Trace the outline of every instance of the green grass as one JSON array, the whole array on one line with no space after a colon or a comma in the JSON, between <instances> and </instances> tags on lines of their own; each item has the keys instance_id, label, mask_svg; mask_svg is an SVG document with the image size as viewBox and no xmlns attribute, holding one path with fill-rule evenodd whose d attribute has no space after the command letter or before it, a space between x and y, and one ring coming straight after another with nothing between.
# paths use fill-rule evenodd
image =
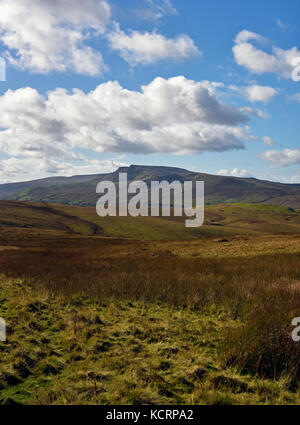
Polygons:
<instances>
[{"instance_id":1,"label":"green grass","mask_svg":"<svg viewBox=\"0 0 300 425\"><path fill-rule=\"evenodd\" d=\"M105 234L116 237L123 237L148 240L187 240L194 239L205 236L222 236L266 234L293 234L300 233L300 209L292 212L286 207L264 205L242 204L220 204L222 205L205 206L205 221L204 226L197 228L185 228L184 223L185 217L141 217L135 218L129 217L108 217L102 218L97 215L93 207L84 207L54 206L54 208L81 218L87 221L95 223L103 229Z\"/></svg>"},{"instance_id":2,"label":"green grass","mask_svg":"<svg viewBox=\"0 0 300 425\"><path fill-rule=\"evenodd\" d=\"M186 228L184 224L185 218L181 217L111 217L102 218L98 216L94 207L82 207L53 204L29 203L24 202L0 201L0 226L9 227L30 228L70 232L86 235L99 234L103 231L106 236L119 237L143 240L164 240L168 241L193 240L206 236L216 237L221 236L270 234L300 234L300 210L292 210L286 207L265 205L243 204L230 204L210 205L205 207L205 224L199 228Z\"/></svg>"},{"instance_id":3,"label":"green grass","mask_svg":"<svg viewBox=\"0 0 300 425\"><path fill-rule=\"evenodd\" d=\"M7 343L0 343L0 403L53 404L300 404L299 345L291 341L291 322L300 312L300 234L299 212L284 207L258 206L239 204L208 206L206 210L206 225L199 229L186 229L181 218L99 218L93 208L11 202L1 202L0 217L0 316L6 319L8 327ZM102 227L105 235L95 234Z\"/></svg>"},{"instance_id":4,"label":"green grass","mask_svg":"<svg viewBox=\"0 0 300 425\"><path fill-rule=\"evenodd\" d=\"M1 292L1 302L0 314L8 319L9 327L8 343L0 343L1 359L0 388L0 402L5 403L17 402L23 404L268 404L289 404L300 403L299 395L288 390L287 380L272 381L247 375L241 376L235 367L224 368L220 361L219 351L223 343L223 336L228 328L236 327L237 323L225 314L211 311L202 312L168 306L162 303L128 302L113 300L109 302L95 302L85 297L66 299L52 295L24 282L2 278L0 282Z\"/></svg>"}]
</instances>

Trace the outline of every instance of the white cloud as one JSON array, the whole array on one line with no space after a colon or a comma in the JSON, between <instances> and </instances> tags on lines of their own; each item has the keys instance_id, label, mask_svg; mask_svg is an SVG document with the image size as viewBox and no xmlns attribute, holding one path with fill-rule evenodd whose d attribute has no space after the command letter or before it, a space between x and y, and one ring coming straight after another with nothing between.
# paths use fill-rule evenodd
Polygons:
<instances>
[{"instance_id":1,"label":"white cloud","mask_svg":"<svg viewBox=\"0 0 300 425\"><path fill-rule=\"evenodd\" d=\"M274 87L266 86L255 85L247 86L243 86L229 85L229 90L241 96L249 101L253 103L260 102L268 103L273 97L279 94L279 90L272 88ZM257 108L254 109L249 107L244 107L243 110L251 110L255 111L257 115L268 119L268 115L266 111L263 111Z\"/></svg>"},{"instance_id":2,"label":"white cloud","mask_svg":"<svg viewBox=\"0 0 300 425\"><path fill-rule=\"evenodd\" d=\"M264 42L264 38L258 34L244 30L239 33L235 39L235 44L233 48L233 53L237 64L246 68L250 71L259 74L270 72L268 73L275 73L281 77L288 79L292 79L292 73L295 67L294 62L295 58L300 57L300 52L297 47L293 47L289 50L285 50L278 47L274 46L271 53L268 53L254 45L255 42Z\"/></svg>"},{"instance_id":3,"label":"white cloud","mask_svg":"<svg viewBox=\"0 0 300 425\"><path fill-rule=\"evenodd\" d=\"M32 164L32 170L39 170L38 164L46 171L67 172L68 166L72 175L75 169L84 172L91 171L91 165L95 171L99 163L88 161L81 152L83 148L92 152L139 153L198 154L204 152L220 152L236 149L243 149L245 141L253 138L247 125L248 113L220 102L215 92L219 84L206 81L197 82L181 77L167 79L157 78L139 91L132 91L122 88L118 82L109 82L101 84L88 94L76 88L71 92L60 88L49 92L46 98L40 95L37 90L29 87L16 90L9 90L0 97L0 152L11 161L1 163L11 167L20 164Z\"/></svg>"},{"instance_id":4,"label":"white cloud","mask_svg":"<svg viewBox=\"0 0 300 425\"><path fill-rule=\"evenodd\" d=\"M201 53L190 37L186 35L180 35L173 38L168 38L156 32L151 32L130 31L126 33L119 28L118 24L116 24L114 30L107 35L111 48L120 52L121 57L132 66L140 64L141 65L148 65L164 59L181 60L193 57L201 57Z\"/></svg>"},{"instance_id":5,"label":"white cloud","mask_svg":"<svg viewBox=\"0 0 300 425\"><path fill-rule=\"evenodd\" d=\"M233 170L223 169L222 169L218 171L218 175L228 176L237 177L251 177L251 175L246 169L242 169L234 168Z\"/></svg>"},{"instance_id":6,"label":"white cloud","mask_svg":"<svg viewBox=\"0 0 300 425\"><path fill-rule=\"evenodd\" d=\"M94 50L86 44L90 35L102 34L110 19L110 5L104 0L53 0L0 0L0 29L1 41L7 48L6 56L9 62L17 67L40 73L46 73L52 71L64 72L70 70L80 74L97 75L106 70L101 53Z\"/></svg>"},{"instance_id":7,"label":"white cloud","mask_svg":"<svg viewBox=\"0 0 300 425\"><path fill-rule=\"evenodd\" d=\"M263 139L262 139L265 145L272 146L276 145L276 143L272 138L268 136L264 136Z\"/></svg>"},{"instance_id":8,"label":"white cloud","mask_svg":"<svg viewBox=\"0 0 300 425\"><path fill-rule=\"evenodd\" d=\"M160 19L165 15L177 15L178 13L176 9L172 4L170 0L145 0L146 5L147 3L147 8L137 10L138 14L138 17L145 20L145 19L154 20L156 21Z\"/></svg>"},{"instance_id":9,"label":"white cloud","mask_svg":"<svg viewBox=\"0 0 300 425\"><path fill-rule=\"evenodd\" d=\"M271 150L264 152L259 155L259 158L280 166L283 167L287 167L287 166L300 164L300 150L298 149L286 149L282 150Z\"/></svg>"},{"instance_id":10,"label":"white cloud","mask_svg":"<svg viewBox=\"0 0 300 425\"><path fill-rule=\"evenodd\" d=\"M256 40L261 42L265 42L266 41L265 38L258 34L247 30L242 30L236 37L234 41L235 41L236 44L239 44L248 42L250 40Z\"/></svg>"},{"instance_id":11,"label":"white cloud","mask_svg":"<svg viewBox=\"0 0 300 425\"><path fill-rule=\"evenodd\" d=\"M242 111L248 114L249 115L257 116L263 119L265 119L269 118L269 116L267 112L260 109L258 108L244 107L239 110Z\"/></svg>"},{"instance_id":12,"label":"white cloud","mask_svg":"<svg viewBox=\"0 0 300 425\"><path fill-rule=\"evenodd\" d=\"M246 97L249 101L254 102L265 102L265 103L271 100L274 96L278 94L278 90L274 89L273 87L256 85L252 85L245 88L244 91Z\"/></svg>"},{"instance_id":13,"label":"white cloud","mask_svg":"<svg viewBox=\"0 0 300 425\"><path fill-rule=\"evenodd\" d=\"M281 29L287 29L288 27L289 26L284 23L279 19L278 18L277 23L278 27Z\"/></svg>"},{"instance_id":14,"label":"white cloud","mask_svg":"<svg viewBox=\"0 0 300 425\"><path fill-rule=\"evenodd\" d=\"M113 172L120 167L130 165L125 162L118 159L106 160L88 159L86 158L79 163L75 164L68 162L45 158L27 158L13 157L6 159L2 159L0 165L0 184L21 181L27 181L52 175L70 176L75 175L83 175Z\"/></svg>"}]
</instances>

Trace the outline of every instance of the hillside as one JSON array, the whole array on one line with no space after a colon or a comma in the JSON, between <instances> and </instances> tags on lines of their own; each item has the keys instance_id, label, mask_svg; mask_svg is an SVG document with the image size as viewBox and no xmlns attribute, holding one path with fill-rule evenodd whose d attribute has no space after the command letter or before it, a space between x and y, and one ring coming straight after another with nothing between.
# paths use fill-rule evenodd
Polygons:
<instances>
[{"instance_id":1,"label":"hillside","mask_svg":"<svg viewBox=\"0 0 300 425\"><path fill-rule=\"evenodd\" d=\"M31 237L37 234L48 232L76 234L84 236L108 236L116 238L124 238L145 240L170 241L196 240L205 237L212 238L216 237L227 238L238 235L257 236L274 234L279 235L300 235L300 210L294 210L288 207L252 204L229 204L209 205L205 206L205 221L203 226L199 228L185 228L184 223L185 217L108 217L102 218L97 215L95 207L83 207L58 204L47 204L18 201L0 201L0 231L1 239L5 239L8 233L22 232L22 238L26 238L26 234Z\"/></svg>"},{"instance_id":2,"label":"hillside","mask_svg":"<svg viewBox=\"0 0 300 425\"><path fill-rule=\"evenodd\" d=\"M97 200L96 187L98 182L106 180L118 182L118 176L120 172L127 172L129 181L142 180L148 184L153 180L166 180L170 182L175 180L184 181L190 180L194 181L199 180L205 182L205 200L207 204L228 203L257 203L279 205L295 208L300 208L300 184L284 184L259 180L252 178L242 178L218 176L188 171L183 169L170 167L133 165L129 167L123 167L113 173L67 177L56 177L27 182L4 184L0 185L0 199L67 204L71 205L94 206Z\"/></svg>"},{"instance_id":3,"label":"hillside","mask_svg":"<svg viewBox=\"0 0 300 425\"><path fill-rule=\"evenodd\" d=\"M17 229L15 228L30 229L37 229L42 230L84 234L89 235L100 235L104 232L99 226L94 223L73 215L68 212L60 211L49 206L51 205L26 203L17 201L0 201L0 229L6 228Z\"/></svg>"}]
</instances>

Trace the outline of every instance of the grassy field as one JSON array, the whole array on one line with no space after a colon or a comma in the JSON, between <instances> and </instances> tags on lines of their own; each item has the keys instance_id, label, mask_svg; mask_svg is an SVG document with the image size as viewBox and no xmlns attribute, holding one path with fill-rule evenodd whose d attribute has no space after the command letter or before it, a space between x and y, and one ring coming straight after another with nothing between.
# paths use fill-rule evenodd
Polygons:
<instances>
[{"instance_id":1,"label":"grassy field","mask_svg":"<svg viewBox=\"0 0 300 425\"><path fill-rule=\"evenodd\" d=\"M52 204L18 202L10 201L0 201L0 224L3 230L10 228L45 230L54 231L62 231L84 235L103 235L112 237L145 240L159 240L172 241L193 240L205 237L224 236L276 234L277 235L300 234L300 210L296 210L286 207L255 204L229 204L211 205L205 207L205 224L199 228L185 228L184 223L185 217L108 217L102 218L98 216L94 207L83 207Z\"/></svg>"},{"instance_id":2,"label":"grassy field","mask_svg":"<svg viewBox=\"0 0 300 425\"><path fill-rule=\"evenodd\" d=\"M187 404L300 404L299 373L300 344L291 340L292 319L300 315L300 211L279 207L234 204L207 207L205 227L185 230L182 220L153 218L136 219L98 218L92 208L72 207L7 202L0 215L0 316L5 318L8 326L7 341L0 344L0 402L32 404Z\"/></svg>"},{"instance_id":3,"label":"grassy field","mask_svg":"<svg viewBox=\"0 0 300 425\"><path fill-rule=\"evenodd\" d=\"M184 227L184 217L140 217L133 219L130 217L108 217L102 218L96 215L95 207L86 207L52 206L57 210L64 212L68 212L85 220L93 222L104 229L104 233L111 236L153 240L181 240L198 238L202 236L224 235L263 234L291 234L300 233L300 210L296 210L286 207L274 206L255 204L222 204L218 205L205 206L205 224L200 228L188 228Z\"/></svg>"}]
</instances>

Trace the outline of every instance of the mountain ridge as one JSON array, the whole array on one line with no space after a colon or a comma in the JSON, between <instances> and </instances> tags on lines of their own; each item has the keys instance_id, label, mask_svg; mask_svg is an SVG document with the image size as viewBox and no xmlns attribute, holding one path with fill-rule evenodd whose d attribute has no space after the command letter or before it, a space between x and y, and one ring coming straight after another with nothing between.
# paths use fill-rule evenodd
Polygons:
<instances>
[{"instance_id":1,"label":"mountain ridge","mask_svg":"<svg viewBox=\"0 0 300 425\"><path fill-rule=\"evenodd\" d=\"M262 203L286 206L293 208L300 208L300 184L286 184L252 178L215 175L187 170L183 168L162 166L131 165L127 167L121 167L113 172L88 175L76 175L68 177L58 176L24 182L0 184L0 200L15 200L37 202L59 203L73 205L95 205L99 195L96 194L96 186L98 182L106 180L112 181L117 184L119 179L119 173L126 172L128 177L128 181L139 180L145 181L149 185L152 180L166 180L170 182L175 180L184 181L190 180L194 181L202 179L205 183L205 200L207 204L230 203L235 202Z\"/></svg>"}]
</instances>

